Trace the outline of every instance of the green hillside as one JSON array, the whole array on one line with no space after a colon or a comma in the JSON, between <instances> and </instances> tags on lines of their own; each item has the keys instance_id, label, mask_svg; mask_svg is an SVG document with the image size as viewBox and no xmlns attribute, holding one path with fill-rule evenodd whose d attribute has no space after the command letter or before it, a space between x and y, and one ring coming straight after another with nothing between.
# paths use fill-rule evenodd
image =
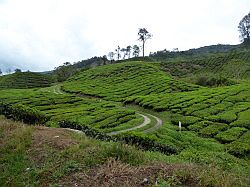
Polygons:
<instances>
[{"instance_id":1,"label":"green hillside","mask_svg":"<svg viewBox=\"0 0 250 187\"><path fill-rule=\"evenodd\" d=\"M73 95L62 94L55 92L55 87L45 88L38 90L27 89L19 90L2 90L1 93L0 100L4 103L1 105L7 105L6 109L10 115L15 115L15 111L19 108L23 106L27 106L40 112L46 116L49 120L48 125L58 126L58 122L78 123L79 125L86 126L96 129L103 132L107 132L116 131L135 126L143 121L142 117L136 114L134 110L130 110L122 107L118 104L106 101L102 101L98 99L81 98ZM12 105L14 107L7 107Z\"/></svg>"},{"instance_id":2,"label":"green hillside","mask_svg":"<svg viewBox=\"0 0 250 187\"><path fill-rule=\"evenodd\" d=\"M172 78L167 74L156 64L147 63L141 62L126 62L124 63L103 66L84 71L75 76L71 78L63 84L63 90L72 93L79 93L104 98L108 100L122 101L125 98L129 96L154 94L167 93L196 90L200 87L198 86L179 81Z\"/></svg>"},{"instance_id":3,"label":"green hillside","mask_svg":"<svg viewBox=\"0 0 250 187\"><path fill-rule=\"evenodd\" d=\"M209 55L203 56L190 57L180 58L164 58L158 59L161 63L162 67L173 76L182 77L189 77L194 75L205 76L223 76L227 78L242 79L250 79L250 50L241 50L232 52L224 53L217 53Z\"/></svg>"},{"instance_id":4,"label":"green hillside","mask_svg":"<svg viewBox=\"0 0 250 187\"><path fill-rule=\"evenodd\" d=\"M63 89L70 93L79 93L83 95L90 95L94 97L103 98L107 100L123 101L126 103L135 103L145 108L149 108L159 112L167 111L170 115L169 121L174 129L180 120L183 125L183 130L195 132L198 136L208 138L213 138L226 145L226 149L232 154L238 156L244 156L250 153L249 141L244 137L249 135L249 125L250 93L250 88L248 83L244 83L227 87L209 88L199 87L176 80L172 78L159 68L159 64L155 63L137 62L125 62L125 63L110 65L99 67L85 71L70 79L63 84ZM156 131L155 135L160 136L169 136L169 132L160 133ZM166 144L170 144L180 150L179 144L174 145L171 141ZM160 142L165 142L164 138L156 138ZM242 144L241 149L234 145ZM248 60L248 57L245 53L246 57L244 62ZM237 139L242 136L244 140ZM234 134L236 129L238 133Z\"/></svg>"},{"instance_id":5,"label":"green hillside","mask_svg":"<svg viewBox=\"0 0 250 187\"><path fill-rule=\"evenodd\" d=\"M0 89L13 88L27 88L42 87L46 87L51 85L53 81L52 77L51 77L48 75L38 73L30 72L18 72L8 75L1 76L0 81Z\"/></svg>"},{"instance_id":6,"label":"green hillside","mask_svg":"<svg viewBox=\"0 0 250 187\"><path fill-rule=\"evenodd\" d=\"M198 165L202 168L214 167L224 172L217 173L219 177L236 175L242 185L248 186L250 182L248 178L250 170L250 127L250 99L250 84L245 80L237 84L228 86L211 88L190 84L174 78L163 69L164 62L140 62L126 62L102 66L82 71L61 84L46 88L26 89L10 89L0 90L0 113L7 117L33 124L41 123L47 126L76 129L82 131L88 136L99 140L126 143L141 149L152 152L152 158L162 159L169 163L189 163ZM245 52L246 59L241 55L242 63L248 63L248 56ZM211 181L206 186L213 186L216 184ZM179 131L179 121L183 125ZM165 155L158 158L160 153Z\"/></svg>"}]
</instances>

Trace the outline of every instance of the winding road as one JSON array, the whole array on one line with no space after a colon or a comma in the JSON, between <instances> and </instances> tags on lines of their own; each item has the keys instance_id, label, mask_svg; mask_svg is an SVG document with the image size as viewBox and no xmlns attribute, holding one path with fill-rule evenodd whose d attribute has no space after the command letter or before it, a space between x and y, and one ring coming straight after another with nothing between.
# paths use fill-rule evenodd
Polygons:
<instances>
[{"instance_id":1,"label":"winding road","mask_svg":"<svg viewBox=\"0 0 250 187\"><path fill-rule=\"evenodd\" d=\"M118 131L114 131L106 134L110 135L114 135L125 132L133 130L144 127L145 126L149 124L150 124L151 120L148 116L138 113L136 113L144 118L144 122L141 124L137 126L135 126L131 128L126 129Z\"/></svg>"},{"instance_id":2,"label":"winding road","mask_svg":"<svg viewBox=\"0 0 250 187\"><path fill-rule=\"evenodd\" d=\"M155 119L156 119L156 124L154 126L143 131L141 132L148 133L154 131L161 127L163 123L161 119L151 114L146 113L142 114L140 113L136 113L139 115L143 117L144 119L143 123L138 125L131 128L126 129L118 131L114 131L109 133L106 133L111 136L112 135L116 135L121 133L130 131L138 129L146 126L151 123L151 118L150 120L149 116ZM53 92L56 94L65 94L61 89L60 85L56 85L55 87L54 85ZM78 130L73 130L76 131Z\"/></svg>"}]
</instances>

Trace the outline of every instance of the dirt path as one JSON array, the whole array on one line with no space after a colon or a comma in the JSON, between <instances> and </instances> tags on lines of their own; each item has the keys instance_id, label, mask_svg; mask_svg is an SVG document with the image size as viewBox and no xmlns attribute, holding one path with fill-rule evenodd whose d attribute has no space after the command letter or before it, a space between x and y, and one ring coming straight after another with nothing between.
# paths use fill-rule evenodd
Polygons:
<instances>
[{"instance_id":1,"label":"dirt path","mask_svg":"<svg viewBox=\"0 0 250 187\"><path fill-rule=\"evenodd\" d=\"M130 128L118 131L114 131L106 134L110 135L114 135L125 132L133 130L144 127L144 126L148 125L151 121L149 117L145 115L138 113L136 113L144 118L144 122L141 124L137 126Z\"/></svg>"},{"instance_id":2,"label":"dirt path","mask_svg":"<svg viewBox=\"0 0 250 187\"><path fill-rule=\"evenodd\" d=\"M163 123L161 119L153 115L149 114L146 114L156 119L157 122L156 122L155 126L152 127L143 131L145 133L151 132L156 130L160 128L161 127Z\"/></svg>"},{"instance_id":3,"label":"dirt path","mask_svg":"<svg viewBox=\"0 0 250 187\"><path fill-rule=\"evenodd\" d=\"M144 118L144 122L142 124L135 126L131 128L126 129L118 131L114 131L106 134L110 135L114 135L138 129L144 127L149 124L151 123L151 119L147 116L150 116L156 119L156 124L152 127L143 131L145 133L151 132L161 127L162 125L162 120L159 118L153 115L149 114L145 114L137 113L139 115L143 117ZM53 92L56 94L66 94L61 90L61 86L59 85L55 85L57 86L54 86ZM78 94L79 97L86 97L83 95L79 96Z\"/></svg>"},{"instance_id":4,"label":"dirt path","mask_svg":"<svg viewBox=\"0 0 250 187\"><path fill-rule=\"evenodd\" d=\"M55 85L57 86L54 86L53 92L56 94L66 94L61 90L61 86L59 85Z\"/></svg>"}]
</instances>

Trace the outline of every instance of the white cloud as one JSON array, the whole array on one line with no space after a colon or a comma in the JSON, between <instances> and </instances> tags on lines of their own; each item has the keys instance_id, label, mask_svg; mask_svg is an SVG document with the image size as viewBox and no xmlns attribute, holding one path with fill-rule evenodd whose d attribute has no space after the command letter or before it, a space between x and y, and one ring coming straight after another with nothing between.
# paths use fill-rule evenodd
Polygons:
<instances>
[{"instance_id":1,"label":"white cloud","mask_svg":"<svg viewBox=\"0 0 250 187\"><path fill-rule=\"evenodd\" d=\"M24 0L0 0L0 68L4 68L7 63L23 69L40 70L52 69L66 61L76 61L94 56L101 56L115 49L117 45L124 47L128 45L138 44L137 37L138 28L145 27L153 34L153 38L147 42L146 48L146 52L161 50L166 48L171 49L177 47L182 50L207 45L221 43L229 43L234 44L238 43L238 33L237 29L238 23L243 16L248 13L250 5L250 0L192 0L188 1L182 0L129 0L125 1L113 0Z\"/></svg>"}]
</instances>

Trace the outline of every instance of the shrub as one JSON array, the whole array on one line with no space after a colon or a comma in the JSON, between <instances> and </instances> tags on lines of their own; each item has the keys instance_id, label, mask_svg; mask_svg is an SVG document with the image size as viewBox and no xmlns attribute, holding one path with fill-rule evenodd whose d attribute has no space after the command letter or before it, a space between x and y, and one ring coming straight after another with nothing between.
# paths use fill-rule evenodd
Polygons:
<instances>
[{"instance_id":1,"label":"shrub","mask_svg":"<svg viewBox=\"0 0 250 187\"><path fill-rule=\"evenodd\" d=\"M7 118L11 118L17 121L23 121L24 123L33 124L43 124L50 119L46 116L46 115L39 111L33 108L31 108L27 106L19 104L10 105L8 104L2 104L1 107L1 113L7 117Z\"/></svg>"},{"instance_id":2,"label":"shrub","mask_svg":"<svg viewBox=\"0 0 250 187\"><path fill-rule=\"evenodd\" d=\"M250 154L250 131L249 131L245 133L239 138L239 139L227 145L227 147L226 147L229 153L234 155L238 157L241 157L246 156Z\"/></svg>"},{"instance_id":3,"label":"shrub","mask_svg":"<svg viewBox=\"0 0 250 187\"><path fill-rule=\"evenodd\" d=\"M234 127L233 127L229 129L216 135L216 137L215 138L224 143L227 143L237 140L238 138L239 137L245 132L248 130L246 128Z\"/></svg>"},{"instance_id":4,"label":"shrub","mask_svg":"<svg viewBox=\"0 0 250 187\"><path fill-rule=\"evenodd\" d=\"M234 84L232 81L224 77L216 77L200 76L202 77L198 77L196 83L197 84L203 86L215 87L218 86L226 86Z\"/></svg>"},{"instance_id":5,"label":"shrub","mask_svg":"<svg viewBox=\"0 0 250 187\"><path fill-rule=\"evenodd\" d=\"M215 123L213 124L208 126L204 128L199 131L199 134L205 137L212 137L219 133L219 132L227 129L228 127L228 125L220 123Z\"/></svg>"},{"instance_id":6,"label":"shrub","mask_svg":"<svg viewBox=\"0 0 250 187\"><path fill-rule=\"evenodd\" d=\"M208 127L206 126L210 125L214 123L207 121L200 121L202 122L198 122L192 125L188 126L188 129L194 131L198 132L205 127Z\"/></svg>"},{"instance_id":7,"label":"shrub","mask_svg":"<svg viewBox=\"0 0 250 187\"><path fill-rule=\"evenodd\" d=\"M250 121L249 123L250 119L250 115L249 114L250 110L247 110L239 113L239 117L238 120L237 120L229 125L236 127L234 126L239 127L243 127L249 129L250 129Z\"/></svg>"},{"instance_id":8,"label":"shrub","mask_svg":"<svg viewBox=\"0 0 250 187\"><path fill-rule=\"evenodd\" d=\"M192 116L183 116L179 114L173 114L171 117L171 121L174 125L178 125L179 124L179 120L184 128L185 127L186 127L199 121L200 121L200 118L199 118Z\"/></svg>"},{"instance_id":9,"label":"shrub","mask_svg":"<svg viewBox=\"0 0 250 187\"><path fill-rule=\"evenodd\" d=\"M76 122L67 121L63 120L58 122L59 126L63 128L69 128L83 131L87 136L100 140L107 141L123 142L127 144L134 145L135 145L140 148L146 150L157 151L161 152L165 154L173 154L177 153L177 149L174 148L167 145L165 145L158 143L154 137L148 135L136 133L127 133L119 134L114 136L110 136L95 129L85 125L81 125L76 123Z\"/></svg>"}]
</instances>

